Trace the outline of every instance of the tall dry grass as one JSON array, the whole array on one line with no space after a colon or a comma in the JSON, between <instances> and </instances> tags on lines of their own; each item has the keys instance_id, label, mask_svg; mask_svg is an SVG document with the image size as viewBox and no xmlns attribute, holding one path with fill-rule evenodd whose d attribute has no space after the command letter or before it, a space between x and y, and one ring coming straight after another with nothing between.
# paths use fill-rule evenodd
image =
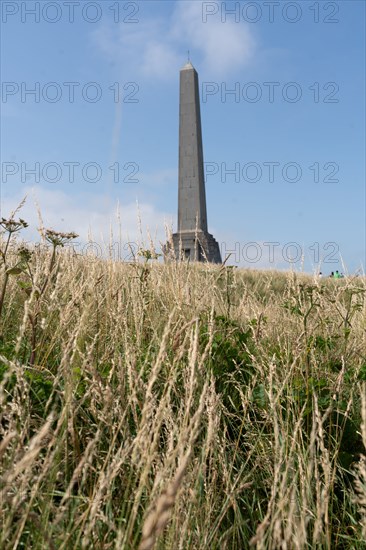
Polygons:
<instances>
[{"instance_id":1,"label":"tall dry grass","mask_svg":"<svg viewBox=\"0 0 366 550\"><path fill-rule=\"evenodd\" d=\"M58 248L52 267L52 251L39 247L7 279L1 320L0 371L1 548L79 549L224 549L365 548L366 514L366 438L365 279L317 280L305 275L258 272L208 265L146 262L125 263L83 256ZM17 263L20 251L15 245L8 250L7 269Z\"/></svg>"}]
</instances>

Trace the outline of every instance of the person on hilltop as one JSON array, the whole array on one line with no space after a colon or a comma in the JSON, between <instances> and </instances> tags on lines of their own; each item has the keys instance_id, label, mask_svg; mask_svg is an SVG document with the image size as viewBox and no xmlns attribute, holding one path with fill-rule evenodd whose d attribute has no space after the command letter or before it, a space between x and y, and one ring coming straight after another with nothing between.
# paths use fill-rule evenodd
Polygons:
<instances>
[{"instance_id":1,"label":"person on hilltop","mask_svg":"<svg viewBox=\"0 0 366 550\"><path fill-rule=\"evenodd\" d=\"M334 277L335 279L339 279L340 278L340 274L338 270L336 270L335 274L334 272Z\"/></svg>"}]
</instances>

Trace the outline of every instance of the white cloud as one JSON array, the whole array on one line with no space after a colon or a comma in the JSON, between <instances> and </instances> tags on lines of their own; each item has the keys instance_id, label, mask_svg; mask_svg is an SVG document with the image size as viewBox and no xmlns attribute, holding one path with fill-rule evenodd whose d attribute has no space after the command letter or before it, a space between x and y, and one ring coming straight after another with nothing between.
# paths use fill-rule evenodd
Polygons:
<instances>
[{"instance_id":1,"label":"white cloud","mask_svg":"<svg viewBox=\"0 0 366 550\"><path fill-rule=\"evenodd\" d=\"M7 217L19 204L26 194L27 199L21 211L16 214L16 218L21 217L28 222L29 228L23 232L24 239L31 241L39 241L39 236L37 228L41 226L37 211L37 204L39 205L44 227L66 232L75 231L79 236L78 241L82 243L91 240L102 245L110 243L111 229L113 233L113 241L119 239L120 227L123 242L148 243L148 233L150 233L157 247L166 240L164 227L165 223L172 224L169 215L158 211L150 203L132 203L120 205L111 201L104 195L82 194L75 196L71 196L60 190L51 190L38 186L33 188L25 187L11 197L2 197L1 215ZM143 238L140 231L140 221L143 235Z\"/></svg>"},{"instance_id":2,"label":"white cloud","mask_svg":"<svg viewBox=\"0 0 366 550\"><path fill-rule=\"evenodd\" d=\"M253 58L255 47L255 42L252 31L246 23L228 19L224 24L219 16L207 17L207 22L203 22L202 7L202 2L178 2L174 16L173 36L177 38L178 43L185 43L193 52L198 51L203 57L203 64L209 72L216 76L225 76L231 72L239 69L248 63Z\"/></svg>"},{"instance_id":3,"label":"white cloud","mask_svg":"<svg viewBox=\"0 0 366 550\"><path fill-rule=\"evenodd\" d=\"M156 17L148 19L144 15L144 20L132 25L102 26L94 33L94 37L101 51L105 53L111 61L117 63L130 71L135 68L141 76L170 79L180 66L188 49L190 50L193 64L197 61L215 78L224 77L233 72L238 71L253 59L256 48L256 42L251 28L243 21L236 23L234 19L222 23L220 15L207 18L207 22L203 22L202 1L177 1L172 12L165 17Z\"/></svg>"},{"instance_id":4,"label":"white cloud","mask_svg":"<svg viewBox=\"0 0 366 550\"><path fill-rule=\"evenodd\" d=\"M179 58L178 54L171 50L165 42L160 42L155 38L147 43L143 53L143 60L141 68L144 75L153 77L166 78L168 74L172 74L172 69L177 67L179 64Z\"/></svg>"},{"instance_id":5,"label":"white cloud","mask_svg":"<svg viewBox=\"0 0 366 550\"><path fill-rule=\"evenodd\" d=\"M168 78L179 65L181 57L172 46L166 31L166 22L162 19L152 19L136 24L114 26L102 25L94 32L94 39L98 47L112 63L116 63L120 72L128 71L129 75L135 73L148 77Z\"/></svg>"}]
</instances>

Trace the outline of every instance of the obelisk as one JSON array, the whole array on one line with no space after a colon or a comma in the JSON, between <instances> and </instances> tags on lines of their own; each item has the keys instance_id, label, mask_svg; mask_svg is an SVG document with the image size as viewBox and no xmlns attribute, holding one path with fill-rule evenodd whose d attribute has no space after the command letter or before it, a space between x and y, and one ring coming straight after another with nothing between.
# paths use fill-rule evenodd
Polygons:
<instances>
[{"instance_id":1,"label":"obelisk","mask_svg":"<svg viewBox=\"0 0 366 550\"><path fill-rule=\"evenodd\" d=\"M178 228L177 233L173 234L173 240L175 257L180 260L187 259L194 261L205 261L217 263L221 263L221 256L218 243L208 231L204 171L199 90L198 74L189 60L180 72L179 132L178 211Z\"/></svg>"}]
</instances>

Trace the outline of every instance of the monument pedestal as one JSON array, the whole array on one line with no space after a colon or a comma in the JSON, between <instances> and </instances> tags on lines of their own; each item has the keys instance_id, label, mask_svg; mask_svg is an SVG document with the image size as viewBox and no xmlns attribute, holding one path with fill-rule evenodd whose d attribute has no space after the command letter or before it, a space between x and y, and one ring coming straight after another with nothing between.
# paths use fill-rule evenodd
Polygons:
<instances>
[{"instance_id":1,"label":"monument pedestal","mask_svg":"<svg viewBox=\"0 0 366 550\"><path fill-rule=\"evenodd\" d=\"M203 262L221 263L221 256L219 246L212 234L199 230L197 231L185 231L173 234L174 257L179 261L185 260Z\"/></svg>"}]
</instances>

